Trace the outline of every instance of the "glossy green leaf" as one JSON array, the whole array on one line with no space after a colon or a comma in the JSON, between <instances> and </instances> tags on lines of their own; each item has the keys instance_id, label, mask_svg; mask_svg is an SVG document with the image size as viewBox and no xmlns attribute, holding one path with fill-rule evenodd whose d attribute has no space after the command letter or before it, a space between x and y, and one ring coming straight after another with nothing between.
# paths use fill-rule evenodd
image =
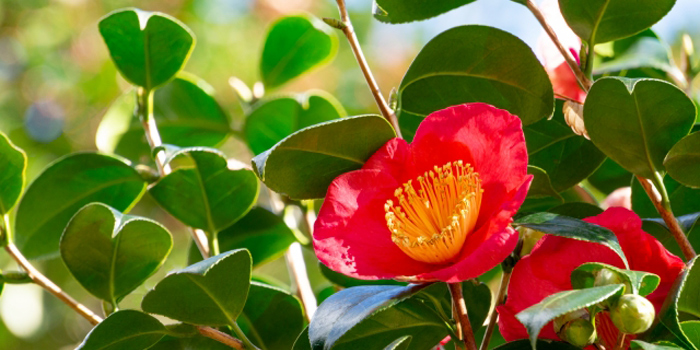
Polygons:
<instances>
[{"instance_id":1,"label":"glossy green leaf","mask_svg":"<svg viewBox=\"0 0 700 350\"><path fill-rule=\"evenodd\" d=\"M231 350L230 346L222 344L216 340L202 336L193 326L184 324L169 325L167 330L171 331L171 335L167 335L161 339L158 343L147 349L149 350Z\"/></svg>"},{"instance_id":2,"label":"glossy green leaf","mask_svg":"<svg viewBox=\"0 0 700 350\"><path fill-rule=\"evenodd\" d=\"M669 196L674 215L678 216L682 216L695 213L700 211L700 189L694 189L682 185L669 176L665 176L663 181ZM632 180L632 208L641 218L659 218L660 215L637 179Z\"/></svg>"},{"instance_id":3,"label":"glossy green leaf","mask_svg":"<svg viewBox=\"0 0 700 350\"><path fill-rule=\"evenodd\" d=\"M404 282L400 282L393 280L362 280L356 279L334 271L330 269L323 264L319 263L320 270L324 277L334 284L343 288L348 288L357 286L370 285L399 285L404 286L408 284Z\"/></svg>"},{"instance_id":4,"label":"glossy green leaf","mask_svg":"<svg viewBox=\"0 0 700 350\"><path fill-rule=\"evenodd\" d=\"M626 293L630 293L645 296L653 292L658 286L660 282L659 276L649 272L625 270L606 264L593 262L594 263L586 263L578 267L572 272L571 277L572 288L581 289L590 288L594 286L596 275L602 270L607 270L618 276L620 280L624 282L625 286L630 286L632 291L626 290Z\"/></svg>"},{"instance_id":5,"label":"glossy green leaf","mask_svg":"<svg viewBox=\"0 0 700 350\"><path fill-rule=\"evenodd\" d=\"M168 15L156 12L148 12L132 8L113 11L99 21L100 32L108 48L113 61L126 80L137 86L150 90L170 80L185 64L194 47L195 41L193 33L183 23Z\"/></svg>"},{"instance_id":6,"label":"glossy green leaf","mask_svg":"<svg viewBox=\"0 0 700 350\"><path fill-rule=\"evenodd\" d=\"M34 181L28 188L17 209L15 240L19 248L27 258L33 259L56 254L59 249L59 240L66 225L79 209L91 202L98 202L106 204L121 212L126 212L139 200L145 190L146 184L136 171L128 165L122 159L94 153L79 153L66 156L49 165Z\"/></svg>"},{"instance_id":7,"label":"glossy green leaf","mask_svg":"<svg viewBox=\"0 0 700 350\"><path fill-rule=\"evenodd\" d=\"M101 299L115 304L119 300L140 285L160 267L169 253L172 246L172 239L166 228L154 221L144 218L125 215L101 203L93 203L87 205L75 214L65 229L60 242L61 257L71 273L89 292Z\"/></svg>"},{"instance_id":8,"label":"glossy green leaf","mask_svg":"<svg viewBox=\"0 0 700 350\"><path fill-rule=\"evenodd\" d=\"M648 343L640 340L632 340L630 348L634 350L634 349L649 350L679 350L683 348L671 345L660 345Z\"/></svg>"},{"instance_id":9,"label":"glossy green leaf","mask_svg":"<svg viewBox=\"0 0 700 350\"><path fill-rule=\"evenodd\" d=\"M683 254L675 239L668 229L666 223L660 218L654 218L650 219L642 219L642 229L646 232L652 235L663 244L666 249L676 256L683 256ZM677 217L681 227L686 234L690 243L696 250L700 249L700 212Z\"/></svg>"},{"instance_id":10,"label":"glossy green leaf","mask_svg":"<svg viewBox=\"0 0 700 350\"><path fill-rule=\"evenodd\" d=\"M467 307L469 320L475 333L482 327L490 310L492 296L489 287L484 283L473 279L462 282L463 292L463 296ZM452 307L452 301L450 292L445 284L439 284L423 291L416 296L416 298L433 304L438 312L442 314L444 318L450 318Z\"/></svg>"},{"instance_id":11,"label":"glossy green leaf","mask_svg":"<svg viewBox=\"0 0 700 350\"><path fill-rule=\"evenodd\" d=\"M574 346L568 343L549 340L541 339L537 341L536 348L540 350L576 350L580 348ZM529 340L523 339L504 344L493 349L496 350L529 350L533 349L533 348Z\"/></svg>"},{"instance_id":12,"label":"glossy green leaf","mask_svg":"<svg viewBox=\"0 0 700 350\"><path fill-rule=\"evenodd\" d=\"M688 266L688 272L685 278L677 303L678 311L692 315L697 318L700 318L700 298L697 297L700 295L700 265L697 258Z\"/></svg>"},{"instance_id":13,"label":"glossy green leaf","mask_svg":"<svg viewBox=\"0 0 700 350\"><path fill-rule=\"evenodd\" d=\"M244 248L248 249L252 256L253 266L260 265L280 257L296 239L293 232L284 222L281 218L266 209L259 207L255 207L237 222L222 231L218 235L219 245L221 252L237 249ZM195 245L191 245L188 260L190 264L197 262L202 260L201 254Z\"/></svg>"},{"instance_id":14,"label":"glossy green leaf","mask_svg":"<svg viewBox=\"0 0 700 350\"><path fill-rule=\"evenodd\" d=\"M112 314L99 324L93 328L82 343L78 346L77 350L140 350L149 348L156 343L168 333L165 327L156 318L136 310L121 310Z\"/></svg>"},{"instance_id":15,"label":"glossy green leaf","mask_svg":"<svg viewBox=\"0 0 700 350\"><path fill-rule=\"evenodd\" d=\"M448 334L445 320L418 298L410 298L426 288L445 288L438 283L429 287L425 285L393 286L367 286L348 288L333 295L320 305L309 327L310 342L313 350L348 350L352 349L381 350L399 337L409 335L413 337L408 349L420 350L432 347Z\"/></svg>"},{"instance_id":16,"label":"glossy green leaf","mask_svg":"<svg viewBox=\"0 0 700 350\"><path fill-rule=\"evenodd\" d=\"M528 165L527 170L528 174L534 176L527 195L532 198L553 197L563 202L563 198L559 194L553 187L550 179L546 171L536 166Z\"/></svg>"},{"instance_id":17,"label":"glossy green leaf","mask_svg":"<svg viewBox=\"0 0 700 350\"><path fill-rule=\"evenodd\" d=\"M149 191L159 204L175 217L189 226L202 229L210 233L219 232L232 224L242 217L249 211L256 201L259 189L259 184L253 172L245 169L237 170L229 169L224 155L219 150L204 148L187 148L174 153L170 159L185 155L192 159L194 166L179 168L164 177L151 187Z\"/></svg>"},{"instance_id":18,"label":"glossy green leaf","mask_svg":"<svg viewBox=\"0 0 700 350\"><path fill-rule=\"evenodd\" d=\"M244 129L246 140L253 153L257 155L271 148L280 141L291 134L306 127L344 117L346 113L338 101L331 95L322 91L311 91L307 93L273 98L261 101L256 104L246 118Z\"/></svg>"},{"instance_id":19,"label":"glossy green leaf","mask_svg":"<svg viewBox=\"0 0 700 350\"><path fill-rule=\"evenodd\" d=\"M412 337L410 336L404 336L394 341L390 344L385 347L384 350L405 350L409 349L410 341L411 343Z\"/></svg>"},{"instance_id":20,"label":"glossy green leaf","mask_svg":"<svg viewBox=\"0 0 700 350\"><path fill-rule=\"evenodd\" d=\"M226 252L210 258L168 275L143 297L141 307L146 312L162 315L173 319L193 324L214 326L233 325L243 309L248 293L252 267L250 254L244 249Z\"/></svg>"},{"instance_id":21,"label":"glossy green leaf","mask_svg":"<svg viewBox=\"0 0 700 350\"><path fill-rule=\"evenodd\" d=\"M303 331L297 338L292 349L293 350L311 350L310 339L309 341L308 331L308 327L306 327Z\"/></svg>"},{"instance_id":22,"label":"glossy green leaf","mask_svg":"<svg viewBox=\"0 0 700 350\"><path fill-rule=\"evenodd\" d=\"M306 327L301 303L296 297L280 289L252 281L250 291L243 312L237 321L240 327L251 341L262 350L287 350L291 349L298 335Z\"/></svg>"},{"instance_id":23,"label":"glossy green leaf","mask_svg":"<svg viewBox=\"0 0 700 350\"><path fill-rule=\"evenodd\" d=\"M6 135L0 132L0 169L2 169L2 175L0 175L0 216L7 214L13 208L20 196L24 188L25 182L25 175L27 162L27 158L25 153L14 145L12 143Z\"/></svg>"},{"instance_id":24,"label":"glossy green leaf","mask_svg":"<svg viewBox=\"0 0 700 350\"><path fill-rule=\"evenodd\" d=\"M331 60L337 51L338 39L332 28L328 26L320 20L310 15L301 14L282 18L273 24L269 31L264 46L260 66L263 82L267 88L274 88L279 86L319 65L326 63Z\"/></svg>"},{"instance_id":25,"label":"glossy green leaf","mask_svg":"<svg viewBox=\"0 0 700 350\"><path fill-rule=\"evenodd\" d=\"M343 173L361 168L368 158L395 135L393 128L384 118L376 115L364 115L344 118L312 126L301 130L287 137L272 148L253 159L254 170L264 183L272 190L295 199L323 198L332 180Z\"/></svg>"},{"instance_id":26,"label":"glossy green leaf","mask_svg":"<svg viewBox=\"0 0 700 350\"><path fill-rule=\"evenodd\" d=\"M576 34L592 46L596 44L624 38L640 32L650 27L666 15L675 4L675 0L638 0L634 1L622 0L559 0L560 9L567 23Z\"/></svg>"},{"instance_id":27,"label":"glossy green leaf","mask_svg":"<svg viewBox=\"0 0 700 350\"><path fill-rule=\"evenodd\" d=\"M569 217L552 213L536 213L520 218L513 223L514 226L520 226L525 227L546 233L563 237L597 243L606 246L616 252L627 266L627 260L614 233L606 228Z\"/></svg>"},{"instance_id":28,"label":"glossy green leaf","mask_svg":"<svg viewBox=\"0 0 700 350\"><path fill-rule=\"evenodd\" d=\"M689 187L696 188L700 188L700 132L695 132L685 137L673 146L665 158L664 163L669 175L682 184Z\"/></svg>"},{"instance_id":29,"label":"glossy green leaf","mask_svg":"<svg viewBox=\"0 0 700 350\"><path fill-rule=\"evenodd\" d=\"M176 78L156 90L154 96L154 117L163 142L182 147L193 147L197 146L214 147L222 143L231 133L231 129L228 115L216 100L213 88L203 80L193 75L182 72ZM133 160L147 161L152 157L142 125L134 114L136 95L134 91L129 91L114 101L104 116L97 131L96 144L100 151L108 153L116 153Z\"/></svg>"},{"instance_id":30,"label":"glossy green leaf","mask_svg":"<svg viewBox=\"0 0 700 350\"><path fill-rule=\"evenodd\" d=\"M527 329L533 349L536 349L537 342L537 338L542 328L551 321L558 317L570 312L588 307L606 300L611 297L621 293L625 286L618 284L577 290L569 290L553 294L547 297L540 302L518 313L516 317Z\"/></svg>"},{"instance_id":31,"label":"glossy green leaf","mask_svg":"<svg viewBox=\"0 0 700 350\"><path fill-rule=\"evenodd\" d=\"M513 35L495 28L474 25L456 27L443 32L429 42L421 51L411 65L399 86L399 114L402 133L408 139L412 139L416 129L421 120L430 113L455 105L472 102L482 102L504 109L520 117L525 125L531 124L541 119L552 115L554 107L553 89L548 76L530 48L523 42Z\"/></svg>"},{"instance_id":32,"label":"glossy green leaf","mask_svg":"<svg viewBox=\"0 0 700 350\"><path fill-rule=\"evenodd\" d=\"M579 202L572 202L568 203L565 203L556 207L547 210L548 212L565 216L568 216L577 219L583 219L589 217L598 215L602 213L603 209L595 205L589 203Z\"/></svg>"},{"instance_id":33,"label":"glossy green leaf","mask_svg":"<svg viewBox=\"0 0 700 350\"><path fill-rule=\"evenodd\" d=\"M697 347L700 347L700 321L694 320L690 321L685 321L680 324L681 328L686 336L687 336L691 343Z\"/></svg>"},{"instance_id":34,"label":"glossy green leaf","mask_svg":"<svg viewBox=\"0 0 700 350\"><path fill-rule=\"evenodd\" d=\"M682 90L666 82L650 79L632 79L613 77L598 79L589 92L584 107L584 119L586 128L593 143L607 155L627 170L635 174L648 178L653 178L655 173L664 172L663 160L675 143L688 134L696 118L696 109L693 103Z\"/></svg>"},{"instance_id":35,"label":"glossy green leaf","mask_svg":"<svg viewBox=\"0 0 700 350\"><path fill-rule=\"evenodd\" d=\"M382 22L387 23L396 24L422 20L434 17L475 1L476 0L444 0L439 2L418 0L374 0L374 18Z\"/></svg>"},{"instance_id":36,"label":"glossy green leaf","mask_svg":"<svg viewBox=\"0 0 700 350\"><path fill-rule=\"evenodd\" d=\"M557 192L561 192L581 182L594 172L607 157L591 142L583 137L576 135L566 123L562 111L563 102L557 101L554 117L550 120L544 119L523 128L529 156L528 163L532 166L540 167L549 176L553 189Z\"/></svg>"}]
</instances>

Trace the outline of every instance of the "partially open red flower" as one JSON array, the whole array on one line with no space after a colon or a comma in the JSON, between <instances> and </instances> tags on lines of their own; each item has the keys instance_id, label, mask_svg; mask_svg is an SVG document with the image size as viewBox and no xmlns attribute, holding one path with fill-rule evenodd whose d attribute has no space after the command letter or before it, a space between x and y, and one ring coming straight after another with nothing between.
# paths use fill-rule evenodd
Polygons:
<instances>
[{"instance_id":1,"label":"partially open red flower","mask_svg":"<svg viewBox=\"0 0 700 350\"><path fill-rule=\"evenodd\" d=\"M508 225L525 197L531 178L527 173L527 152L520 119L505 111L480 103L451 107L431 114L421 123L411 144L397 138L390 140L369 159L362 169L341 175L332 182L315 224L314 245L318 258L331 269L359 279L399 279L415 281L434 281L457 282L476 277L497 265L511 253L517 243L517 233Z\"/></svg>"},{"instance_id":2,"label":"partially open red flower","mask_svg":"<svg viewBox=\"0 0 700 350\"><path fill-rule=\"evenodd\" d=\"M498 308L500 332L507 341L526 339L528 335L525 328L515 317L517 313L539 302L551 294L572 289L570 277L573 270L586 262L598 262L624 268L621 258L609 248L599 244L553 236L545 236L531 252L516 264L512 274L506 304ZM617 207L609 209L597 216L584 220L607 228L615 233L632 270L652 272L660 277L660 284L656 290L647 297L652 303L658 313L672 285L685 266L682 260L666 250L661 243L652 236L642 230L640 218L633 212L627 209ZM597 331L605 347L611 349L615 347L619 332L611 322L606 312L596 318ZM558 339L551 322L541 330L539 338L559 340ZM627 337L628 342L634 337Z\"/></svg>"},{"instance_id":3,"label":"partially open red flower","mask_svg":"<svg viewBox=\"0 0 700 350\"><path fill-rule=\"evenodd\" d=\"M579 86L575 75L554 43L544 31L541 34L537 44L537 52L552 83L555 95L560 98L569 99L583 104L585 100L586 94ZM560 10L558 0L546 0L541 3L540 9L562 44L579 61L578 52L581 46L581 40L570 28L563 17Z\"/></svg>"}]
</instances>

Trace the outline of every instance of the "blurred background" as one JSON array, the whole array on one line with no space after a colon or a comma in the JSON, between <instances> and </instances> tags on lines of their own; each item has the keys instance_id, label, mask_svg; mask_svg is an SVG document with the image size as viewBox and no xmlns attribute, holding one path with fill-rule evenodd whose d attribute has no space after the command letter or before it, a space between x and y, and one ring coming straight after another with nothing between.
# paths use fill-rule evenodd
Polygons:
<instances>
[{"instance_id":1,"label":"blurred background","mask_svg":"<svg viewBox=\"0 0 700 350\"><path fill-rule=\"evenodd\" d=\"M240 128L243 112L235 94L227 82L234 75L250 86L260 79L258 65L268 26L281 16L306 11L320 17L337 17L336 2L329 0L0 0L0 130L29 155L28 177L31 181L48 163L65 154L77 151L96 150L95 134L103 114L113 101L128 88L128 84L119 77L97 29L98 20L110 11L124 7L135 6L145 10L165 12L178 18L193 30L197 38L195 50L185 69L207 81L216 90L216 98L229 115L235 129ZM440 32L460 24L485 24L511 32L533 47L542 30L526 8L507 0L482 0L429 21L394 26L380 23L371 17L372 0L347 0L353 21L370 64L385 94L398 85L409 64L423 45ZM34 285L6 285L0 300L0 348L7 350L44 349L73 349L91 328L89 324L52 297ZM312 88L326 90L338 98L350 115L376 112L376 107L344 38L340 38L340 49L332 62L271 93L302 92ZM688 32L695 40L695 47L700 49L700 0L678 0L672 12L652 28L677 52L681 35ZM146 197L135 211L163 222L175 235L175 249L163 268L142 287L125 299L124 307L136 307L146 290L169 271L186 265L187 237L178 223L154 206ZM94 310L102 307L68 273L59 258L36 263L38 267L59 285ZM270 276L282 285L289 284L283 261L266 264L257 273ZM223 147L227 154L247 163L251 155L243 143L231 137ZM307 252L311 277L321 291L325 286L311 252ZM0 254L0 270L17 270L4 254Z\"/></svg>"}]
</instances>

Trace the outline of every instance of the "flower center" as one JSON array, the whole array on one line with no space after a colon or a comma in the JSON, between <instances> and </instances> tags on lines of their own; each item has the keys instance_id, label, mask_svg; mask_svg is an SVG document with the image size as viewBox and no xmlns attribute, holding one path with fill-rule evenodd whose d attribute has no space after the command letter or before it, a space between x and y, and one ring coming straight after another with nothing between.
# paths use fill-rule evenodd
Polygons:
<instances>
[{"instance_id":1,"label":"flower center","mask_svg":"<svg viewBox=\"0 0 700 350\"><path fill-rule=\"evenodd\" d=\"M458 256L469 233L473 230L477 220L483 192L479 176L470 165L458 160L433 169L416 178L420 186L414 187L411 179L395 190L396 203L391 198L385 203L385 218L394 243L405 253L415 260L433 264L440 264L450 262Z\"/></svg>"}]
</instances>

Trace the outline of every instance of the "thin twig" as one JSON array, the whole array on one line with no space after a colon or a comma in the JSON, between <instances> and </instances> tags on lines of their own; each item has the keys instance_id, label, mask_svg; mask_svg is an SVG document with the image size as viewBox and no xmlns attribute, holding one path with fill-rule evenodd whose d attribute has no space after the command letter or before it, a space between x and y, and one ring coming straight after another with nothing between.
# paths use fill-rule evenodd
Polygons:
<instances>
[{"instance_id":1,"label":"thin twig","mask_svg":"<svg viewBox=\"0 0 700 350\"><path fill-rule=\"evenodd\" d=\"M491 312L489 320L480 348L480 350L487 350L490 341L493 333L495 329L498 316L496 308L504 303L512 271L503 271L499 289L493 311Z\"/></svg>"},{"instance_id":2,"label":"thin twig","mask_svg":"<svg viewBox=\"0 0 700 350\"><path fill-rule=\"evenodd\" d=\"M389 106L381 92L379 87L372 73L366 60L354 30L346 7L345 0L336 0L337 2L341 18L341 24L337 28L343 31L348 41L363 74L379 108L382 115L391 123L395 130L398 137L402 138L397 118L394 112Z\"/></svg>"},{"instance_id":3,"label":"thin twig","mask_svg":"<svg viewBox=\"0 0 700 350\"><path fill-rule=\"evenodd\" d=\"M577 79L579 84L584 91L588 91L591 87L592 83L581 69L572 54L564 47L556 34L546 20L543 14L532 0L527 0L526 5L527 7L533 14L554 43L567 62Z\"/></svg>"},{"instance_id":4,"label":"thin twig","mask_svg":"<svg viewBox=\"0 0 700 350\"><path fill-rule=\"evenodd\" d=\"M152 151L162 146L162 141L153 114L153 91L147 91L140 87L137 91L137 103L136 112L142 124L146 138ZM187 227L193 239L201 254L205 259L211 256L211 253L206 233L199 229ZM161 178L169 174L172 170L169 164L166 163L166 155L164 150L159 150L155 155L154 159L159 171L159 175Z\"/></svg>"},{"instance_id":5,"label":"thin twig","mask_svg":"<svg viewBox=\"0 0 700 350\"><path fill-rule=\"evenodd\" d=\"M461 331L459 334L465 345L468 350L477 350L477 346L475 341L472 327L469 320L465 301L464 300L461 283L447 283L455 306L452 311L456 311L456 315L454 315L456 323L461 324Z\"/></svg>"},{"instance_id":6,"label":"thin twig","mask_svg":"<svg viewBox=\"0 0 700 350\"><path fill-rule=\"evenodd\" d=\"M198 326L197 329L199 333L203 336L217 341L232 348L239 350L244 350L245 346L242 341L231 336L225 333L210 327Z\"/></svg>"},{"instance_id":7,"label":"thin twig","mask_svg":"<svg viewBox=\"0 0 700 350\"><path fill-rule=\"evenodd\" d=\"M615 350L624 350L625 348L624 349L626 335L625 333L619 332L617 346L616 344Z\"/></svg>"},{"instance_id":8,"label":"thin twig","mask_svg":"<svg viewBox=\"0 0 700 350\"><path fill-rule=\"evenodd\" d=\"M650 180L637 175L638 180L666 224L682 251L687 261L692 260L696 255L696 253L672 212L669 199L666 190L663 186L662 178L655 179L655 187Z\"/></svg>"},{"instance_id":9,"label":"thin twig","mask_svg":"<svg viewBox=\"0 0 700 350\"><path fill-rule=\"evenodd\" d=\"M9 254L27 273L34 283L40 286L58 298L90 322L91 324L96 325L102 321L102 318L100 317L85 306L75 300L49 279L38 271L22 254L13 243L10 243L5 246L5 249Z\"/></svg>"},{"instance_id":10,"label":"thin twig","mask_svg":"<svg viewBox=\"0 0 700 350\"><path fill-rule=\"evenodd\" d=\"M290 246L286 252L285 257L293 282L296 287L296 293L301 301L305 311L307 321L310 321L317 308L317 301L310 283L300 243L294 241Z\"/></svg>"}]
</instances>

